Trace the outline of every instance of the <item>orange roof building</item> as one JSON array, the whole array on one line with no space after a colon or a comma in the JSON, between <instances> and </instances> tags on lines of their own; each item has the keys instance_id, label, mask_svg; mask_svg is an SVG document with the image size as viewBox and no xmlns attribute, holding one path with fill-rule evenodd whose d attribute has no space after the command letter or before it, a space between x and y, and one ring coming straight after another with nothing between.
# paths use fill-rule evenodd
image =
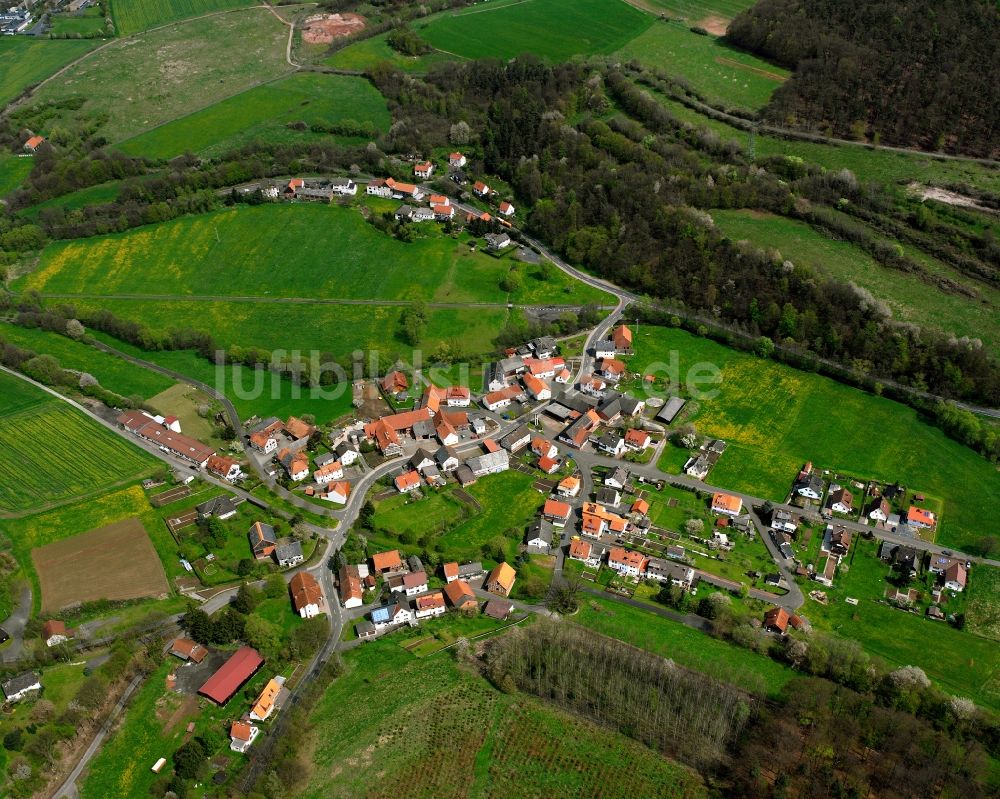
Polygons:
<instances>
[{"instance_id":1,"label":"orange roof building","mask_svg":"<svg viewBox=\"0 0 1000 799\"><path fill-rule=\"evenodd\" d=\"M765 614L764 621L764 625L765 629L783 634L786 632L790 619L788 612L784 608L778 607L774 607Z\"/></svg>"},{"instance_id":2,"label":"orange roof building","mask_svg":"<svg viewBox=\"0 0 1000 799\"><path fill-rule=\"evenodd\" d=\"M282 683L273 677L266 685L257 699L249 715L251 719L262 721L267 719L272 713L276 706L276 701L282 689Z\"/></svg>"},{"instance_id":3,"label":"orange roof building","mask_svg":"<svg viewBox=\"0 0 1000 799\"><path fill-rule=\"evenodd\" d=\"M622 324L615 328L612 333L611 339L615 345L616 351L632 351L633 336L631 331L626 325Z\"/></svg>"},{"instance_id":4,"label":"orange roof building","mask_svg":"<svg viewBox=\"0 0 1000 799\"><path fill-rule=\"evenodd\" d=\"M380 574L401 570L403 565L398 549L384 552L377 553L371 558L374 571Z\"/></svg>"},{"instance_id":5,"label":"orange roof building","mask_svg":"<svg viewBox=\"0 0 1000 799\"><path fill-rule=\"evenodd\" d=\"M464 580L458 579L447 583L443 590L450 605L455 608L461 610L477 608L478 604L475 594Z\"/></svg>"},{"instance_id":6,"label":"orange roof building","mask_svg":"<svg viewBox=\"0 0 1000 799\"><path fill-rule=\"evenodd\" d=\"M504 596L508 596L512 588L516 578L516 571L508 564L504 562L497 565L489 574L484 583L485 590Z\"/></svg>"},{"instance_id":7,"label":"orange roof building","mask_svg":"<svg viewBox=\"0 0 1000 799\"><path fill-rule=\"evenodd\" d=\"M300 571L295 574L289 583L289 587L294 608L302 618L312 618L320 613L323 605L323 596L321 587L314 577L308 571Z\"/></svg>"},{"instance_id":8,"label":"orange roof building","mask_svg":"<svg viewBox=\"0 0 1000 799\"><path fill-rule=\"evenodd\" d=\"M720 513L732 516L736 516L740 514L742 510L742 500L738 497L721 492L718 492L713 495L711 509L715 513Z\"/></svg>"},{"instance_id":9,"label":"orange roof building","mask_svg":"<svg viewBox=\"0 0 1000 799\"><path fill-rule=\"evenodd\" d=\"M570 559L585 561L591 559L592 547L590 543L580 540L575 540L570 543L569 554Z\"/></svg>"}]
</instances>

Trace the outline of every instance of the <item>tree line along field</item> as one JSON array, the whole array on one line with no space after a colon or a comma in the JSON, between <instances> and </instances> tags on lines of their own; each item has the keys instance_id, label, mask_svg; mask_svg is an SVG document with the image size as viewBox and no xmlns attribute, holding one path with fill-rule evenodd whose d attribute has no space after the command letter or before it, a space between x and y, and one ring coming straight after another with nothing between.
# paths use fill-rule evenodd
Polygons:
<instances>
[{"instance_id":1,"label":"tree line along field","mask_svg":"<svg viewBox=\"0 0 1000 799\"><path fill-rule=\"evenodd\" d=\"M101 386L124 397L139 396L146 400L166 390L175 383L169 377L147 370L137 368L128 362L83 343L59 334L38 329L28 329L0 321L0 341L5 341L40 354L46 354L57 358L63 368L89 373L99 380Z\"/></svg>"},{"instance_id":2,"label":"tree line along field","mask_svg":"<svg viewBox=\"0 0 1000 799\"><path fill-rule=\"evenodd\" d=\"M62 402L10 375L0 373L0 445L5 453L0 469L0 509L9 513L25 511L85 494L150 471L153 461L151 457Z\"/></svg>"},{"instance_id":3,"label":"tree line along field","mask_svg":"<svg viewBox=\"0 0 1000 799\"><path fill-rule=\"evenodd\" d=\"M717 226L732 239L764 243L780 251L783 257L798 265L808 266L845 282L854 282L886 301L893 311L895 318L922 326L933 326L957 335L980 339L996 355L1000 350L1000 291L980 282L969 280L940 262L928 258L935 271L975 292L978 299L944 291L921 280L918 276L884 267L859 248L845 241L828 238L804 222L764 213L742 210L716 210L711 213ZM917 255L912 248L903 247L911 255Z\"/></svg>"},{"instance_id":4,"label":"tree line along field","mask_svg":"<svg viewBox=\"0 0 1000 799\"><path fill-rule=\"evenodd\" d=\"M637 798L652 796L691 799L708 795L698 775L632 740L528 696L501 693L473 671L459 667L448 652L417 659L390 640L369 643L345 655L346 672L329 686L312 712L312 767L306 787L296 795L301 799L365 796L380 797L490 798L519 796Z\"/></svg>"},{"instance_id":5,"label":"tree line along field","mask_svg":"<svg viewBox=\"0 0 1000 799\"><path fill-rule=\"evenodd\" d=\"M547 275L539 265L522 264L523 287L509 295L498 287L500 278L517 261L510 257L499 259L468 248L469 237L451 238L430 224L420 229L427 235L405 244L367 224L357 207L305 203L234 208L145 227L114 235L53 243L44 249L38 268L13 284L19 290L33 289L49 293L129 297L152 294L177 298L247 296L425 301L447 303L474 302L556 304L610 303L609 295L578 282L552 268Z\"/></svg>"},{"instance_id":6,"label":"tree line along field","mask_svg":"<svg viewBox=\"0 0 1000 799\"><path fill-rule=\"evenodd\" d=\"M349 122L377 131L387 130L391 120L385 101L374 86L364 78L314 73L300 73L277 81L253 88L208 107L164 124L122 143L119 149L131 155L168 159L186 152L210 156L259 139L265 139L270 143L330 140L323 134L288 129L288 123L322 124L326 125ZM337 137L351 141L362 141L356 137Z\"/></svg>"},{"instance_id":7,"label":"tree line along field","mask_svg":"<svg viewBox=\"0 0 1000 799\"><path fill-rule=\"evenodd\" d=\"M486 57L511 58L526 52L534 53L553 62L562 61L577 55L610 54L644 31L653 21L651 16L619 0L521 0L511 3L491 3L456 12L447 12L416 28L422 38L441 51L472 59Z\"/></svg>"},{"instance_id":8,"label":"tree line along field","mask_svg":"<svg viewBox=\"0 0 1000 799\"><path fill-rule=\"evenodd\" d=\"M762 132L756 138L755 149L758 157L779 156L797 157L830 170L849 169L862 181L877 181L887 185L916 181L940 185L964 183L993 192L1000 191L1000 170L970 161L935 159L931 154L894 152L879 148L832 144L779 138ZM647 92L681 121L712 130L725 140L735 140L745 147L748 139L748 133L724 122L710 117L643 85L643 90Z\"/></svg>"},{"instance_id":9,"label":"tree line along field","mask_svg":"<svg viewBox=\"0 0 1000 799\"><path fill-rule=\"evenodd\" d=\"M5 105L27 88L38 83L97 46L98 42L94 40L51 40L17 36L0 38L0 106Z\"/></svg>"},{"instance_id":10,"label":"tree line along field","mask_svg":"<svg viewBox=\"0 0 1000 799\"><path fill-rule=\"evenodd\" d=\"M26 108L19 111L25 124L31 125L33 115L45 115L45 127L77 125L86 118L101 120L100 134L115 143L217 102L291 70L284 58L286 27L266 9L254 8L179 24L109 44L39 90ZM85 101L79 109L51 111L50 103L83 97Z\"/></svg>"},{"instance_id":11,"label":"tree line along field","mask_svg":"<svg viewBox=\"0 0 1000 799\"><path fill-rule=\"evenodd\" d=\"M167 23L220 11L255 5L254 0L110 0L112 15L119 35L125 36Z\"/></svg>"},{"instance_id":12,"label":"tree line along field","mask_svg":"<svg viewBox=\"0 0 1000 799\"><path fill-rule=\"evenodd\" d=\"M805 461L858 476L900 483L944 500L944 511L936 541L947 546L968 547L988 532L983 523L1000 498L1000 475L985 459L921 420L914 409L888 399L871 395L833 380L736 351L679 330L646 325L634 331L636 355L630 359L630 370L642 371L654 364L668 364L672 352L679 357L682 386L688 369L695 364L713 364L721 369L721 383L703 386L704 390L718 389L716 398L692 401L681 420L693 422L700 434L725 439L730 445L709 476L708 483L776 500L784 500L798 471Z\"/></svg>"}]
</instances>

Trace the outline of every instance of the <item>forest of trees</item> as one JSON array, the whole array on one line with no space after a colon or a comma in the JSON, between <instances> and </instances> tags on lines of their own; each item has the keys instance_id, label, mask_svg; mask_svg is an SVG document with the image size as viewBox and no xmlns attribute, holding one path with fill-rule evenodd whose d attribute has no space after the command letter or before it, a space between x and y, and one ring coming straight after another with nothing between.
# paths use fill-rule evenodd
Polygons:
<instances>
[{"instance_id":1,"label":"forest of trees","mask_svg":"<svg viewBox=\"0 0 1000 799\"><path fill-rule=\"evenodd\" d=\"M795 70L793 77L775 91L764 113L767 120L780 125L825 130L841 137L878 140L882 143L1000 158L1000 49L996 42L1000 27L1000 8L994 0L871 0L863 3L834 0L763 0L735 18L726 37L737 45Z\"/></svg>"}]
</instances>

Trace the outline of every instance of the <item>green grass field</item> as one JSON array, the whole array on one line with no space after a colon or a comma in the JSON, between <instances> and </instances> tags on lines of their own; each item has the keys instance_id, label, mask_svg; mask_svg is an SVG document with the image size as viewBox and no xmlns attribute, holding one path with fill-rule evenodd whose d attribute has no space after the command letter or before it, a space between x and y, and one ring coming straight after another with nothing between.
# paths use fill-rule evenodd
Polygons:
<instances>
[{"instance_id":1,"label":"green grass field","mask_svg":"<svg viewBox=\"0 0 1000 799\"><path fill-rule=\"evenodd\" d=\"M682 666L698 671L756 693L775 695L796 675L794 671L764 656L708 635L679 623L622 603L589 595L581 595L581 610L571 620L596 632L670 659Z\"/></svg>"},{"instance_id":2,"label":"green grass field","mask_svg":"<svg viewBox=\"0 0 1000 799\"><path fill-rule=\"evenodd\" d=\"M68 210L82 208L92 205L98 205L110 203L116 200L120 192L122 184L120 181L112 181L71 192L42 202L24 209L22 213L28 218L37 219L41 211L48 208L64 208Z\"/></svg>"},{"instance_id":3,"label":"green grass field","mask_svg":"<svg viewBox=\"0 0 1000 799\"><path fill-rule=\"evenodd\" d=\"M615 54L624 59L636 59L649 66L659 68L670 74L682 77L711 104L753 110L760 108L768 102L771 94L789 75L788 71L728 45L716 37L694 34L683 23L657 21L640 35L620 47Z\"/></svg>"},{"instance_id":4,"label":"green grass field","mask_svg":"<svg viewBox=\"0 0 1000 799\"><path fill-rule=\"evenodd\" d=\"M783 257L845 282L853 281L887 302L893 311L895 318L923 326L929 324L959 336L979 337L996 355L1000 350L1000 292L979 282L968 280L942 263L931 260L930 269L974 290L982 299L973 300L964 296L944 292L915 275L883 267L862 250L847 242L828 238L805 223L782 217L750 211L732 211L718 210L711 214L721 231L735 240L746 239L762 247L778 249Z\"/></svg>"},{"instance_id":5,"label":"green grass field","mask_svg":"<svg viewBox=\"0 0 1000 799\"><path fill-rule=\"evenodd\" d=\"M528 696L501 694L474 672L459 667L447 653L418 659L388 639L364 645L346 654L347 672L331 684L313 710L313 767L301 799L408 796L441 799L542 796L557 799L582 796L619 799L697 797L706 795L698 777L688 770L612 730L602 728Z\"/></svg>"},{"instance_id":6,"label":"green grass field","mask_svg":"<svg viewBox=\"0 0 1000 799\"><path fill-rule=\"evenodd\" d=\"M515 262L468 250L468 236L448 237L433 225L424 226L422 238L406 244L369 226L357 208L332 205L299 203L237 208L177 220L109 236L53 243L43 252L39 268L14 284L20 290L32 288L42 292L122 296L152 293L183 298L189 296L281 297L470 302L561 304L608 303L609 295L572 280L556 269L547 280L537 265L519 265L524 281L521 289L509 296L499 288L499 279ZM331 309L331 321L339 317L341 310Z\"/></svg>"},{"instance_id":7,"label":"green grass field","mask_svg":"<svg viewBox=\"0 0 1000 799\"><path fill-rule=\"evenodd\" d=\"M100 488L150 471L153 463L151 457L64 403L10 375L0 373L0 444L5 454L0 469L0 509L9 512L20 512L90 493Z\"/></svg>"},{"instance_id":8,"label":"green grass field","mask_svg":"<svg viewBox=\"0 0 1000 799\"><path fill-rule=\"evenodd\" d=\"M40 354L52 355L58 359L62 367L89 373L96 377L103 387L126 397L137 395L147 399L165 390L175 383L169 378L147 370L139 369L125 361L102 352L93 347L58 334L35 329L27 329L6 323L0 323L0 339Z\"/></svg>"},{"instance_id":9,"label":"green grass field","mask_svg":"<svg viewBox=\"0 0 1000 799\"><path fill-rule=\"evenodd\" d=\"M268 10L257 8L178 25L112 43L38 91L23 117L27 125L45 102L83 96L87 100L79 110L64 110L46 118L46 126L71 125L89 117L102 119L100 134L114 143L216 103L264 81L271 80L290 70L283 57L287 30Z\"/></svg>"},{"instance_id":10,"label":"green grass field","mask_svg":"<svg viewBox=\"0 0 1000 799\"><path fill-rule=\"evenodd\" d=\"M322 61L325 65L339 69L358 70L369 70L378 63L385 61L406 72L424 72L435 64L455 60L453 56L438 51L434 51L423 56L405 56L392 49L386 41L388 34L382 34L359 41L341 49Z\"/></svg>"},{"instance_id":11,"label":"green grass field","mask_svg":"<svg viewBox=\"0 0 1000 799\"><path fill-rule=\"evenodd\" d=\"M374 86L362 78L312 73L302 73L254 88L209 107L172 121L122 143L121 149L129 154L167 159L186 152L209 156L264 138L270 143L280 142L329 140L329 135L289 130L286 124L296 122L329 124L351 122L377 130L386 130L391 121L385 101Z\"/></svg>"},{"instance_id":12,"label":"green grass field","mask_svg":"<svg viewBox=\"0 0 1000 799\"><path fill-rule=\"evenodd\" d=\"M966 590L966 629L975 634L1000 641L1000 569L979 565L973 571L973 576Z\"/></svg>"},{"instance_id":13,"label":"green grass field","mask_svg":"<svg viewBox=\"0 0 1000 799\"><path fill-rule=\"evenodd\" d=\"M936 159L926 154L917 153L909 154L856 146L836 145L782 139L762 134L757 136L755 147L758 158L769 156L792 156L835 170L846 168L855 173L859 179L878 181L888 185L915 180L932 184L965 183L994 192L1000 191L1000 169L993 169L973 162ZM699 127L706 127L716 132L725 140L734 139L745 147L748 136L746 132L702 114L677 101L643 87L680 120Z\"/></svg>"},{"instance_id":14,"label":"green grass field","mask_svg":"<svg viewBox=\"0 0 1000 799\"><path fill-rule=\"evenodd\" d=\"M94 5L82 11L74 13L66 11L51 16L52 27L51 34L55 36L70 35L88 36L92 34L106 33L105 18L100 6Z\"/></svg>"},{"instance_id":15,"label":"green grass field","mask_svg":"<svg viewBox=\"0 0 1000 799\"><path fill-rule=\"evenodd\" d=\"M0 197L18 188L33 168L34 162L32 158L21 158L8 153L0 153Z\"/></svg>"},{"instance_id":16,"label":"green grass field","mask_svg":"<svg viewBox=\"0 0 1000 799\"><path fill-rule=\"evenodd\" d=\"M709 363L722 369L718 396L690 407L699 433L724 438L730 445L710 475L710 483L781 501L786 496L797 471L805 460L851 474L890 482L895 480L943 499L945 507L937 542L958 547L966 546L986 533L981 522L1000 499L1000 475L983 458L919 419L918 414L907 406L851 388L824 377L759 359L677 330L647 326L635 331L636 354L630 362L639 371L654 363L668 364L671 351L679 353L681 382L694 363Z\"/></svg>"},{"instance_id":17,"label":"green grass field","mask_svg":"<svg viewBox=\"0 0 1000 799\"><path fill-rule=\"evenodd\" d=\"M5 104L17 96L25 89L40 82L98 45L98 40L58 40L36 39L29 37L0 37L0 105Z\"/></svg>"},{"instance_id":18,"label":"green grass field","mask_svg":"<svg viewBox=\"0 0 1000 799\"><path fill-rule=\"evenodd\" d=\"M111 0L111 11L119 35L124 36L168 23L213 12L255 5L254 0Z\"/></svg>"},{"instance_id":19,"label":"green grass field","mask_svg":"<svg viewBox=\"0 0 1000 799\"><path fill-rule=\"evenodd\" d=\"M529 51L556 63L577 55L609 54L624 46L652 24L652 17L619 0L520 0L510 3L491 3L454 13L446 13L416 27L417 32L438 50L472 59L486 57L511 58Z\"/></svg>"},{"instance_id":20,"label":"green grass field","mask_svg":"<svg viewBox=\"0 0 1000 799\"><path fill-rule=\"evenodd\" d=\"M694 25L708 17L715 16L730 20L742 11L754 5L753 0L645 0L650 5L661 10L671 17L681 17L689 24Z\"/></svg>"},{"instance_id":21,"label":"green grass field","mask_svg":"<svg viewBox=\"0 0 1000 799\"><path fill-rule=\"evenodd\" d=\"M886 661L890 668L913 664L920 667L948 693L966 697L995 710L1000 708L1000 648L995 640L989 640L918 614L911 614L879 603L887 586L885 578L889 568L877 558L877 542L860 540L851 558L842 563L832 589L825 589L830 602L825 606L807 599L802 611L816 628L830 631L859 643L870 653ZM990 570L974 567L970 574L970 591L981 571L988 584L982 587L987 591L998 582L985 574ZM858 606L848 605L844 600L848 597L859 599Z\"/></svg>"}]
</instances>

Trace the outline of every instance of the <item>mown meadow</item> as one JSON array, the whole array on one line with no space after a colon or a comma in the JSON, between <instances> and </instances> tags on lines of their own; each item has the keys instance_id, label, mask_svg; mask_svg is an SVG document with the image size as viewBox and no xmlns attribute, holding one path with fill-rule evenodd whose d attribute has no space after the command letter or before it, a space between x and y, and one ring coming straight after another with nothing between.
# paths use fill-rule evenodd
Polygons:
<instances>
[{"instance_id":1,"label":"mown meadow","mask_svg":"<svg viewBox=\"0 0 1000 799\"><path fill-rule=\"evenodd\" d=\"M111 13L119 35L125 36L158 26L192 17L200 16L215 12L255 5L254 0L111 0Z\"/></svg>"},{"instance_id":2,"label":"mown meadow","mask_svg":"<svg viewBox=\"0 0 1000 799\"><path fill-rule=\"evenodd\" d=\"M0 36L0 104L5 104L16 97L27 88L38 83L97 46L99 42L95 40L54 40Z\"/></svg>"},{"instance_id":3,"label":"mown meadow","mask_svg":"<svg viewBox=\"0 0 1000 799\"><path fill-rule=\"evenodd\" d=\"M936 541L957 547L969 546L988 532L983 522L1000 499L1000 474L977 453L947 438L940 430L924 422L913 408L841 384L831 379L751 356L676 329L642 326L634 332L636 355L631 358L630 367L639 372L656 363L668 363L672 353L678 354L682 384L689 368L696 363L709 364L720 369L721 383L703 386L704 390L718 389L717 397L690 402L683 419L692 421L701 434L725 439L730 445L710 475L710 483L777 500L785 499L795 475L804 462L866 478L900 482L944 500L944 510Z\"/></svg>"},{"instance_id":4,"label":"mown meadow","mask_svg":"<svg viewBox=\"0 0 1000 799\"><path fill-rule=\"evenodd\" d=\"M329 140L327 135L289 129L291 123L332 125L347 124L377 132L386 130L391 121L385 100L365 78L311 73L302 73L254 88L193 113L168 122L122 143L119 148L132 155L166 159L188 152L209 156L258 140L288 143ZM362 141L360 137L336 137L347 142Z\"/></svg>"}]
</instances>

